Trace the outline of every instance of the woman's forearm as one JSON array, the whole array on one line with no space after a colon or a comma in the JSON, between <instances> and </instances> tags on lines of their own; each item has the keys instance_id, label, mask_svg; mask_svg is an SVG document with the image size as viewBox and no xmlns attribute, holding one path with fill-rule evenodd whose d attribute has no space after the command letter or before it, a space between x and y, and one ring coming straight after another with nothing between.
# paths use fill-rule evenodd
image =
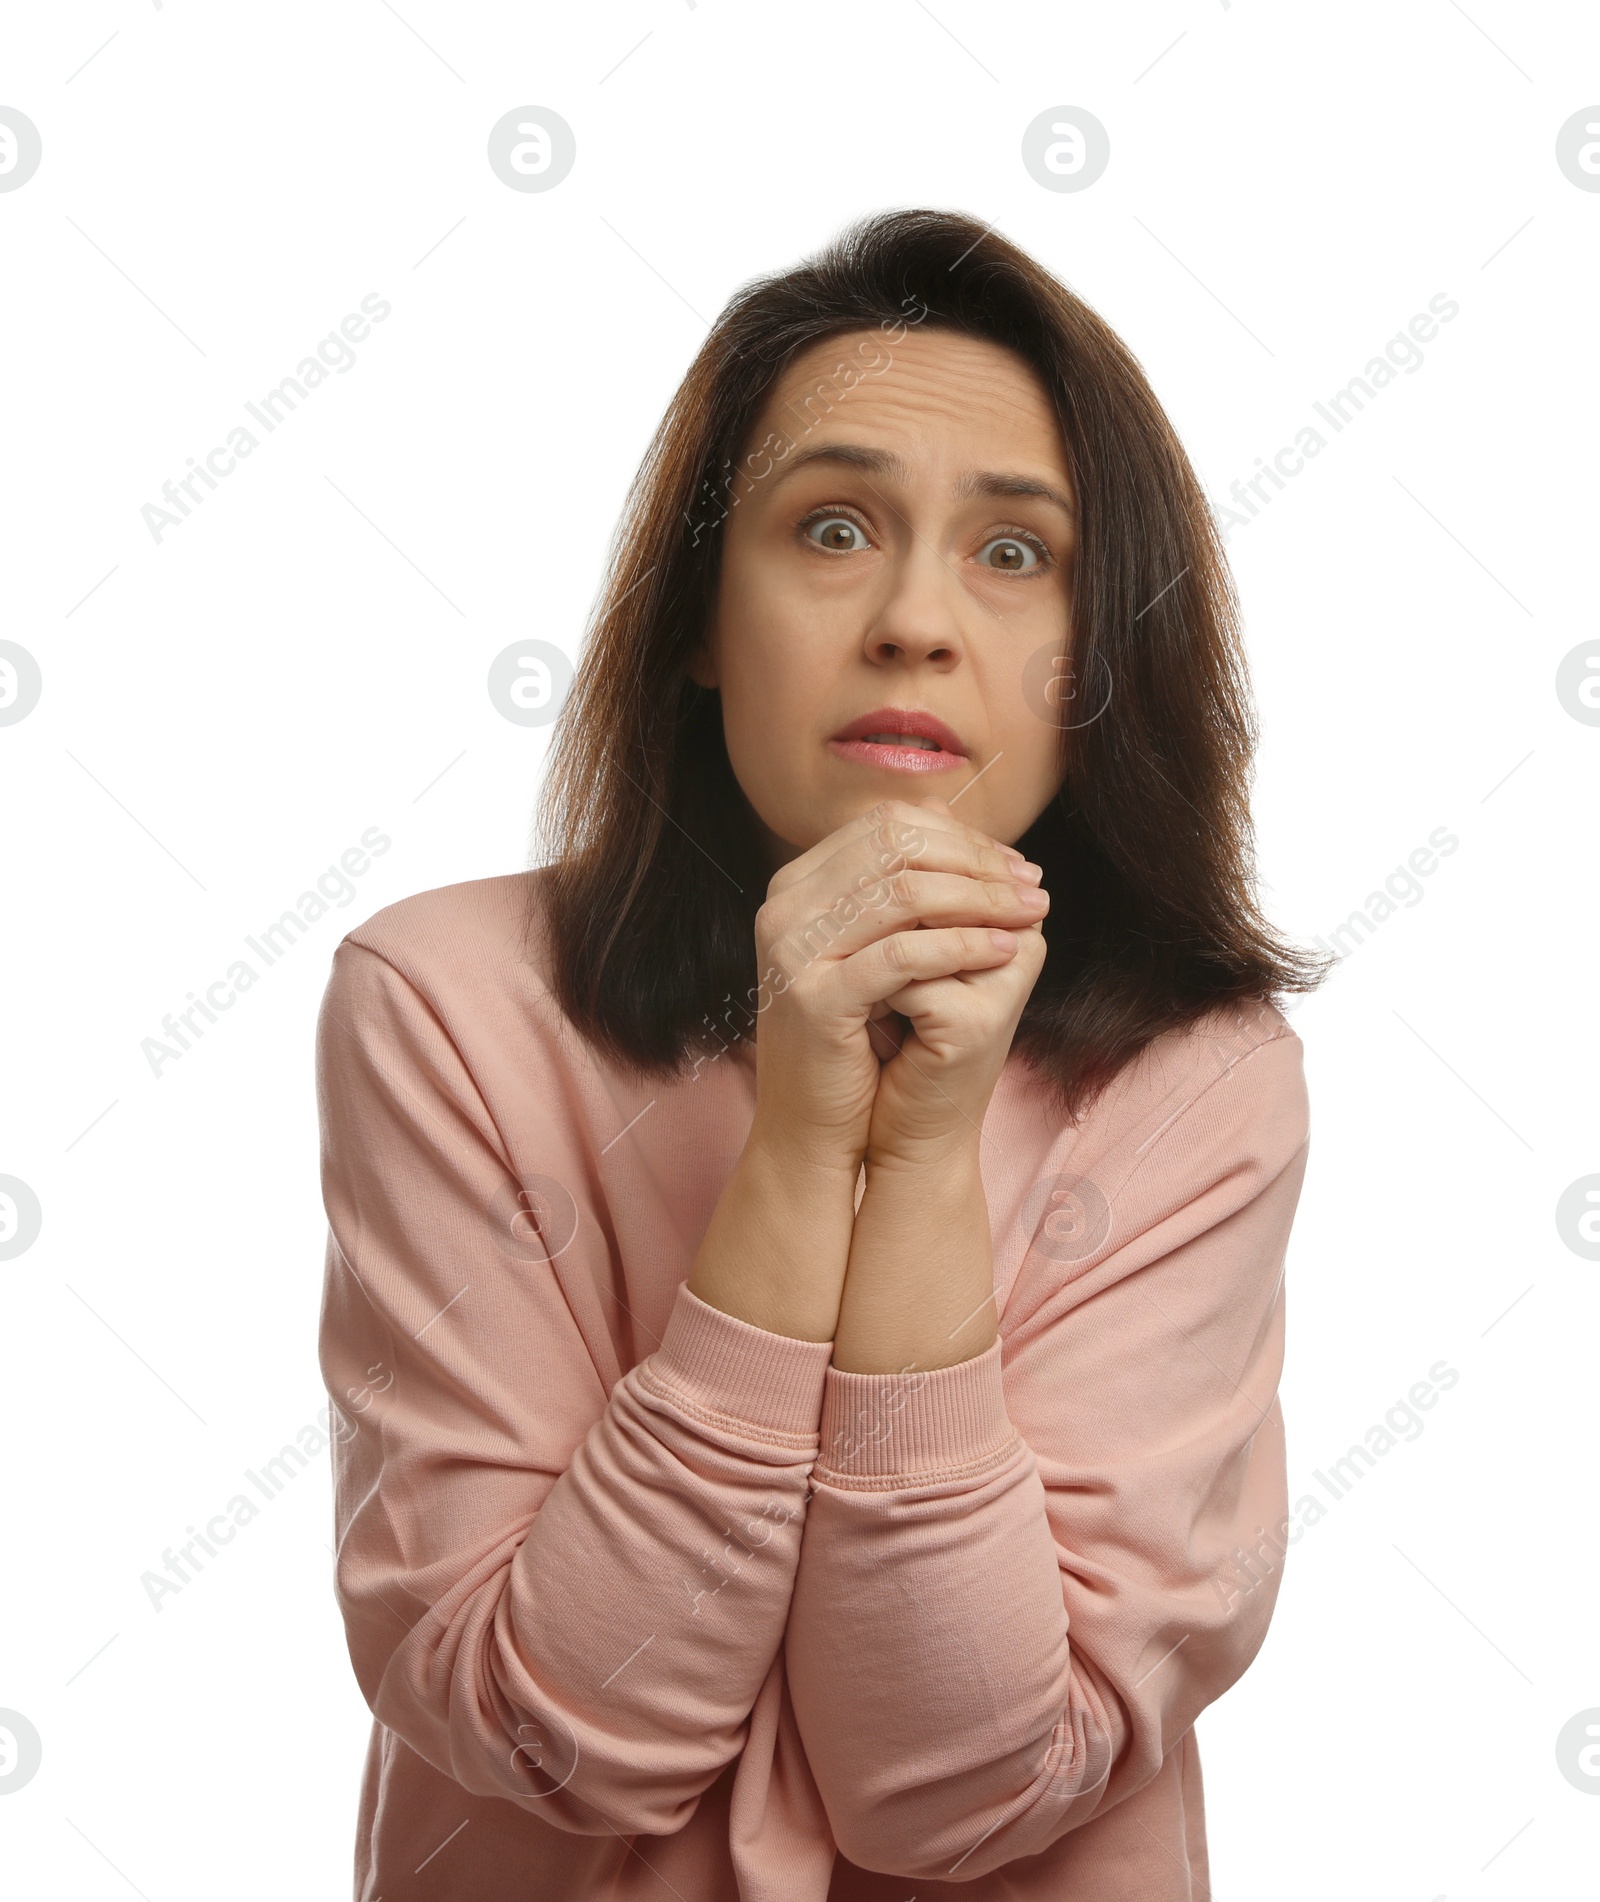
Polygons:
<instances>
[{"instance_id":1,"label":"woman's forearm","mask_svg":"<svg viewBox=\"0 0 1600 1902\"><path fill-rule=\"evenodd\" d=\"M688 1277L688 1289L708 1304L772 1332L817 1342L833 1340L851 1238L857 1170L813 1161L752 1135L725 1185Z\"/></svg>"},{"instance_id":2,"label":"woman's forearm","mask_svg":"<svg viewBox=\"0 0 1600 1902\"><path fill-rule=\"evenodd\" d=\"M962 1362L984 1351L996 1338L991 1237L976 1137L933 1160L868 1160L865 1191L853 1224L832 1365L848 1373L889 1373L936 1369Z\"/></svg>"}]
</instances>

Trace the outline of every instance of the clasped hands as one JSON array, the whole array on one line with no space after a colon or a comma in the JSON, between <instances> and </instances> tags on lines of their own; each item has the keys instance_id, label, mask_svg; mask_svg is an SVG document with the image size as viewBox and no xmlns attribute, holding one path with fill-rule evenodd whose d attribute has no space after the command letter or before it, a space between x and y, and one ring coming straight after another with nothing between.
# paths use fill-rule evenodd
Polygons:
<instances>
[{"instance_id":1,"label":"clasped hands","mask_svg":"<svg viewBox=\"0 0 1600 1902\"><path fill-rule=\"evenodd\" d=\"M763 992L772 993L757 1030L757 1123L815 1159L850 1163L932 1162L976 1138L1046 951L1041 924L1050 900L1022 854L959 820L944 799L929 795L918 802L887 800L834 831L776 873L755 923Z\"/></svg>"},{"instance_id":2,"label":"clasped hands","mask_svg":"<svg viewBox=\"0 0 1600 1902\"><path fill-rule=\"evenodd\" d=\"M1048 908L1038 866L957 818L944 799L887 801L838 829L777 873L756 921L764 990L772 993L757 1033L757 1106L751 1136L769 1164L767 1208L788 1207L788 1254L760 1272L773 1302L795 1301L806 1315L832 1314L833 1366L851 1372L898 1374L947 1366L981 1352L995 1337L991 1242L979 1154L984 1115L1047 950L1040 923ZM863 1162L866 1179L858 1208L851 1205Z\"/></svg>"},{"instance_id":3,"label":"clasped hands","mask_svg":"<svg viewBox=\"0 0 1600 1902\"><path fill-rule=\"evenodd\" d=\"M944 799L888 800L843 825L775 873L756 919L759 983L755 1110L745 1146L720 1196L688 1277L690 1293L754 1325L801 1339L832 1342L835 1368L866 1373L937 1369L981 1353L994 1337L992 1249L978 1152L984 1117L1046 950L1040 923L1049 906L1023 855L959 820ZM867 1185L855 1205L863 1163Z\"/></svg>"}]
</instances>

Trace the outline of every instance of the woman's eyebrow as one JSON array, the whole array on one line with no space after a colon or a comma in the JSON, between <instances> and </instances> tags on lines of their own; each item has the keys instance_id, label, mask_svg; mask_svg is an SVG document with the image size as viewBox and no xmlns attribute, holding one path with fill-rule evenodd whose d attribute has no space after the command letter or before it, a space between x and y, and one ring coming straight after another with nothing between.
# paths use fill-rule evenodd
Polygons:
<instances>
[{"instance_id":1,"label":"woman's eyebrow","mask_svg":"<svg viewBox=\"0 0 1600 1902\"><path fill-rule=\"evenodd\" d=\"M903 459L893 452L849 443L814 444L785 459L780 480L802 467L815 462L824 461L854 467L904 482L909 477L909 470Z\"/></svg>"},{"instance_id":2,"label":"woman's eyebrow","mask_svg":"<svg viewBox=\"0 0 1600 1902\"><path fill-rule=\"evenodd\" d=\"M1031 476L980 470L964 476L955 487L956 499L962 500L980 497L1030 497L1049 501L1061 509L1070 519L1076 519L1076 509L1070 497L1055 485Z\"/></svg>"},{"instance_id":3,"label":"woman's eyebrow","mask_svg":"<svg viewBox=\"0 0 1600 1902\"><path fill-rule=\"evenodd\" d=\"M891 451L849 443L816 444L802 449L786 460L778 482L811 463L826 462L856 468L903 482L907 480L910 472L903 458ZM969 472L956 484L955 499L964 500L985 497L1028 497L1050 501L1070 517L1076 520L1076 509L1070 497L1057 486L1032 476L994 471Z\"/></svg>"}]
</instances>

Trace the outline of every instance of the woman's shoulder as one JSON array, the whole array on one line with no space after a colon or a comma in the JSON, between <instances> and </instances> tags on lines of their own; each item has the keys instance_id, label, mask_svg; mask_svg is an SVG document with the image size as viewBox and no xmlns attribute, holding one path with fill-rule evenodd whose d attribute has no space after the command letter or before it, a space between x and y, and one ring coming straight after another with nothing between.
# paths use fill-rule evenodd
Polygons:
<instances>
[{"instance_id":1,"label":"woman's shoulder","mask_svg":"<svg viewBox=\"0 0 1600 1902\"><path fill-rule=\"evenodd\" d=\"M536 968L543 968L543 935L540 926L542 871L525 871L471 879L416 892L380 908L342 939L372 951L403 969L468 972L485 964L527 963L531 952Z\"/></svg>"},{"instance_id":2,"label":"woman's shoulder","mask_svg":"<svg viewBox=\"0 0 1600 1902\"><path fill-rule=\"evenodd\" d=\"M1137 1129L1141 1148L1187 1125L1180 1142L1208 1147L1213 1142L1265 1149L1287 1160L1309 1139L1309 1106L1302 1039L1281 1009L1265 997L1220 1002L1188 1022L1153 1039L1116 1081L1108 1120L1122 1132Z\"/></svg>"},{"instance_id":3,"label":"woman's shoulder","mask_svg":"<svg viewBox=\"0 0 1600 1902\"><path fill-rule=\"evenodd\" d=\"M516 1214L514 1176L528 1194L554 1193L563 1207L609 1211L614 1196L636 1213L664 1194L674 1208L711 1188L736 1158L748 1123L748 1094L722 1065L718 1081L634 1076L590 1044L566 1015L549 983L543 876L538 871L464 881L411 894L375 912L337 943L318 1020L316 1062L325 1145L335 1172L395 1149L433 1157L440 1196L510 1196ZM618 1234L608 1213L597 1232Z\"/></svg>"},{"instance_id":4,"label":"woman's shoulder","mask_svg":"<svg viewBox=\"0 0 1600 1902\"><path fill-rule=\"evenodd\" d=\"M543 908L544 873L538 869L462 881L414 893L383 907L346 934L335 947L326 993L329 1005L358 1009L381 998L389 1018L426 1013L442 1023L461 1048L544 1030L555 1044L567 1044L571 1030L551 990Z\"/></svg>"},{"instance_id":5,"label":"woman's shoulder","mask_svg":"<svg viewBox=\"0 0 1600 1902\"><path fill-rule=\"evenodd\" d=\"M1172 1166L1224 1150L1263 1151L1286 1161L1309 1139L1309 1107L1302 1040L1283 1012L1269 1000L1253 998L1221 1002L1152 1038L1096 1093L1075 1123L1061 1125L1059 1139L1085 1169L1121 1155L1145 1167L1162 1155ZM1044 1087L1031 1076L1012 1107L1020 1126L1034 1116L1048 1124L1037 1093Z\"/></svg>"}]
</instances>

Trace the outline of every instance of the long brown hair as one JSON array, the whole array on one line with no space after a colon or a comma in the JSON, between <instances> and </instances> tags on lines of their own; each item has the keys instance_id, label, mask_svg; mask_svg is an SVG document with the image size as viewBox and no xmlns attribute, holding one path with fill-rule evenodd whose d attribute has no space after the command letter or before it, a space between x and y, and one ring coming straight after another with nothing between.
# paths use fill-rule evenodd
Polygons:
<instances>
[{"instance_id":1,"label":"long brown hair","mask_svg":"<svg viewBox=\"0 0 1600 1902\"><path fill-rule=\"evenodd\" d=\"M722 522L753 470L734 466L774 381L797 352L834 335L875 327L892 339L912 323L940 324L1012 349L1037 371L1053 397L1081 509L1073 592L1072 673L1099 714L1073 729L1063 788L1017 844L1042 867L1055 901L1045 927L1049 953L1012 1041L1070 1120L1150 1040L1222 1003L1316 989L1332 965L1279 939L1257 908L1248 790L1257 731L1239 635L1237 601L1209 507L1180 443L1129 349L1088 305L1021 249L963 214L907 209L861 219L809 261L750 282L729 301L692 362L647 451L620 522L581 663L554 732L537 835L547 863L529 879L529 931L545 931L554 992L567 1016L594 1045L634 1073L677 1072L692 1056L756 1034L754 918L769 880L749 807L727 760L718 693L691 681L686 663L707 627L718 584Z\"/></svg>"}]
</instances>

